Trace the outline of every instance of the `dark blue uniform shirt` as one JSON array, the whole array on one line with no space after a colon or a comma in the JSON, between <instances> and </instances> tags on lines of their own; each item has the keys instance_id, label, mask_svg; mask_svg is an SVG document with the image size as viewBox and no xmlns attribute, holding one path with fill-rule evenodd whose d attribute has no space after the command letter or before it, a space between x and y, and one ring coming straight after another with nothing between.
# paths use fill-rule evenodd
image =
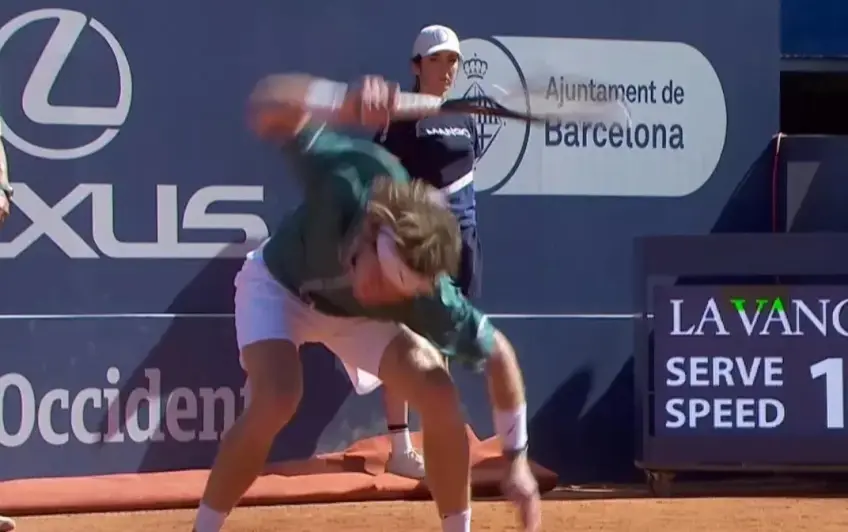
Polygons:
<instances>
[{"instance_id":1,"label":"dark blue uniform shirt","mask_svg":"<svg viewBox=\"0 0 848 532\"><path fill-rule=\"evenodd\" d=\"M479 296L482 261L481 248L477 232L475 191L471 180L475 161L479 151L474 118L466 115L441 115L414 121L393 122L387 131L377 133L374 140L382 145L399 159L412 178L422 179L437 188L444 191L462 230L463 244L461 269L457 282L464 293L470 296Z\"/></svg>"}]
</instances>

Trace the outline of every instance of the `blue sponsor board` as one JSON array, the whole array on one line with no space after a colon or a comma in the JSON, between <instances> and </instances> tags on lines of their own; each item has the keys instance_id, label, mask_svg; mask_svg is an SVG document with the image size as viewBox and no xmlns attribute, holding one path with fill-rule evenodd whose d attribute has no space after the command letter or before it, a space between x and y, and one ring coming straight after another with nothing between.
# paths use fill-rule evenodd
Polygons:
<instances>
[{"instance_id":1,"label":"blue sponsor board","mask_svg":"<svg viewBox=\"0 0 848 532\"><path fill-rule=\"evenodd\" d=\"M439 1L416 5L331 0L299 4L260 4L244 7L188 0L159 11L137 1L118 4L66 0L46 6L10 0L0 4L0 112L16 195L14 214L0 232L2 361L3 409L1 478L168 469L207 466L232 408L239 410L242 379L232 338L232 280L244 252L265 235L300 196L276 150L256 142L244 127L244 101L257 78L271 71L301 70L346 80L370 71L409 81L408 51L416 30L435 21L453 26L462 38L467 57L487 63L482 79L457 79L457 89L490 91L494 82L545 69L555 81L570 73L582 73L631 94L635 124L630 130L620 124L552 124L534 129L513 123L477 124L488 144L476 168L481 232L487 258L484 298L480 303L516 342L529 384L534 457L569 481L617 479L632 473L632 312L630 243L635 236L660 233L705 234L716 229L749 167L761 156L777 127L779 58L778 7L771 1L700 0L683 4L671 0L572 2L478 3ZM383 429L378 395L355 399L330 353L317 349L306 352L307 396L297 420L282 434L276 458L333 450ZM460 374L468 416L482 437L491 433L490 414L480 378ZM477 62L462 73L483 74Z\"/></svg>"}]
</instances>

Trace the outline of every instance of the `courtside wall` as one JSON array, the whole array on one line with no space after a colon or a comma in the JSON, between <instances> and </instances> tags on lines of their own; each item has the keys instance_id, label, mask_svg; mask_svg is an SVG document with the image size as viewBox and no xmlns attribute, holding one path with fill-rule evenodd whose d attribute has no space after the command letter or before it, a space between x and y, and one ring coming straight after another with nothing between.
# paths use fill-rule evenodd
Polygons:
<instances>
[{"instance_id":1,"label":"courtside wall","mask_svg":"<svg viewBox=\"0 0 848 532\"><path fill-rule=\"evenodd\" d=\"M738 227L768 229L769 204L752 200L739 207L732 200L750 167L764 154L777 127L779 58L778 5L768 0L596 0L592 2L438 0L421 3L333 0L239 4L190 0L170 3L6 0L0 3L0 113L17 198L13 215L0 233L0 402L0 479L166 470L209 466L222 431L244 403L232 321L232 279L244 254L299 198L280 155L253 139L244 126L244 101L256 79L270 71L303 70L347 81L369 71L409 82L408 50L416 30L429 23L448 23L464 38L465 59L456 91L490 91L494 85L549 72L552 98L564 94L558 76L576 72L633 92L634 126L555 124L530 129L516 123L480 123L486 149L478 164L479 214L486 258L482 306L517 344L528 383L533 457L568 481L616 480L633 474L631 239L648 234L700 234ZM279 439L274 457L282 460L340 448L384 429L379 394L357 398L331 355L318 346L305 351L306 392L300 413ZM492 433L482 378L456 370L469 419L481 437Z\"/></svg>"}]
</instances>

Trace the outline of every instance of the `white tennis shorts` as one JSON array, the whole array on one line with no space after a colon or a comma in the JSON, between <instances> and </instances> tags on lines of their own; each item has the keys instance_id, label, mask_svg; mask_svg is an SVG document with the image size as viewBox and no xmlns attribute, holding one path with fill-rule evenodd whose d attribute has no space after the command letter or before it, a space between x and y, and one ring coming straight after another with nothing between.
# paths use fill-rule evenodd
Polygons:
<instances>
[{"instance_id":1,"label":"white tennis shorts","mask_svg":"<svg viewBox=\"0 0 848 532\"><path fill-rule=\"evenodd\" d=\"M380 363L386 347L402 330L400 325L389 322L382 322L361 318L343 318L326 315L314 309L295 296L272 276L265 265L261 248L249 253L242 268L235 278L235 324L239 349L262 340L283 339L292 341L298 348L305 343L322 343L338 357L343 364L357 393L366 395L381 385L378 375Z\"/></svg>"}]
</instances>

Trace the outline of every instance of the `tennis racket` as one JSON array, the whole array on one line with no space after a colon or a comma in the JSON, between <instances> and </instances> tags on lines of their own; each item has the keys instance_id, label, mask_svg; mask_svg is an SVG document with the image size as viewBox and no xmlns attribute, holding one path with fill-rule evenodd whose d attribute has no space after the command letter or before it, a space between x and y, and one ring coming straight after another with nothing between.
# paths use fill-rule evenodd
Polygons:
<instances>
[{"instance_id":1,"label":"tennis racket","mask_svg":"<svg viewBox=\"0 0 848 532\"><path fill-rule=\"evenodd\" d=\"M558 76L543 75L531 78L517 86L512 87L490 86L490 94L480 95L444 100L436 96L417 93L402 92L397 97L395 105L395 115L400 117L427 114L451 113L488 115L530 122L559 121L586 121L617 122L627 125L631 124L631 113L623 87L576 75Z\"/></svg>"},{"instance_id":2,"label":"tennis racket","mask_svg":"<svg viewBox=\"0 0 848 532\"><path fill-rule=\"evenodd\" d=\"M399 92L395 99L393 119L417 118L445 113L487 115L529 122L560 121L584 121L631 124L631 113L624 86L576 75L556 75L544 74L526 78L512 86L487 85L486 95L479 91L470 96L445 100L440 97L421 93ZM302 75L274 75L263 80L254 92L252 102L262 104L276 104L288 101L301 101L314 112L331 115L343 107L349 88L349 84Z\"/></svg>"}]
</instances>

